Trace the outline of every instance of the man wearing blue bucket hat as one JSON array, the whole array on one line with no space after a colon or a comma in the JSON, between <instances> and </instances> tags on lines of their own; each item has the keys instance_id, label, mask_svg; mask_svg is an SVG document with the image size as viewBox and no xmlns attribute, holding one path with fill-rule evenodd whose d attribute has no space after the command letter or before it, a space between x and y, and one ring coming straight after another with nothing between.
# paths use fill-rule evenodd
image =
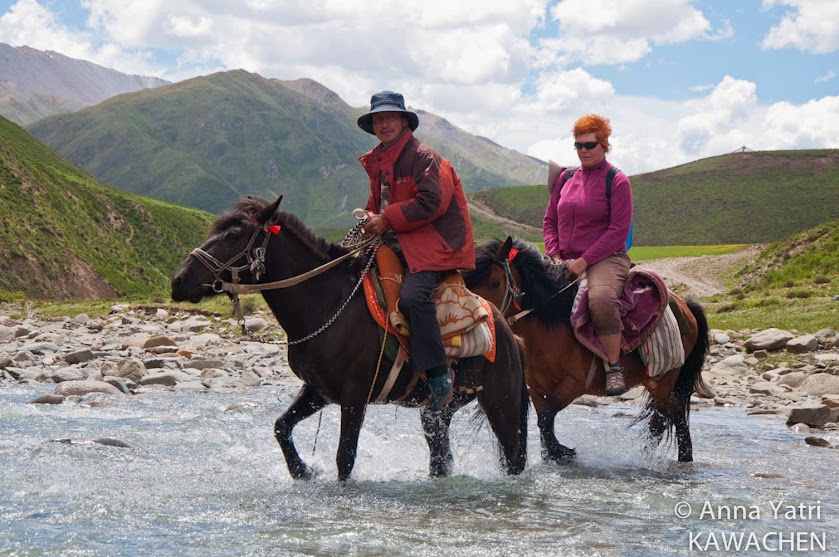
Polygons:
<instances>
[{"instance_id":1,"label":"man wearing blue bucket hat","mask_svg":"<svg viewBox=\"0 0 839 557\"><path fill-rule=\"evenodd\" d=\"M403 95L390 91L381 91L371 96L370 111L358 118L358 127L380 139L380 144L358 159L370 177L370 194L366 207L368 218L364 228L368 233L379 234L393 230L407 264L407 268L400 291L399 308L408 321L411 337L411 359L415 373L425 372L431 395L430 406L434 409L442 409L452 399L454 375L447 363L431 293L447 271L474 268L475 262L473 233L465 195L460 180L451 164L436 151L412 136L419 124L418 116L406 109Z\"/></svg>"}]
</instances>

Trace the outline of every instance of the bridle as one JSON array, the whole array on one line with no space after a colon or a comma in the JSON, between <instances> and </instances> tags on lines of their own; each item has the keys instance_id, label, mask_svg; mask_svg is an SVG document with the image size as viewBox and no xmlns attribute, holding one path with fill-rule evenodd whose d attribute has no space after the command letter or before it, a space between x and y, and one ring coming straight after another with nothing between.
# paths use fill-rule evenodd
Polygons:
<instances>
[{"instance_id":1,"label":"bridle","mask_svg":"<svg viewBox=\"0 0 839 557\"><path fill-rule=\"evenodd\" d=\"M373 255L383 240L378 236L362 237L360 232L364 224L361 220L350 231L342 244L346 247L347 242L351 237L354 243L351 250L341 256L322 265L291 278L265 283L240 283L239 273L245 270L250 271L254 281L258 281L266 271L265 260L267 243L272 235L277 235L281 229L280 225L268 224L256 228L245 248L223 263L215 257L199 247L192 250L190 254L213 274L214 279L212 283L203 285L211 288L217 294L228 292L233 304L238 323L249 337L259 340L246 326L238 295L277 289L288 288L304 282L332 268L366 248L368 253L367 262L358 281L345 301L334 315L319 329L302 338L288 341L288 345L299 344L317 336L329 327L344 310L362 283L371 266L374 259ZM230 270L231 282L221 280L221 273ZM261 233L265 234L260 246L254 248L257 239ZM243 258L247 259L243 265L234 265Z\"/></svg>"},{"instance_id":2,"label":"bridle","mask_svg":"<svg viewBox=\"0 0 839 557\"><path fill-rule=\"evenodd\" d=\"M501 267L504 271L505 277L505 287L504 294L501 305L499 309L503 315L507 316L507 309L511 306L518 312L507 318L508 323L512 326L519 320L531 313L535 308L522 310L519 301L525 294L518 286L515 281L511 268L511 263L518 254L518 248L512 248L509 253L507 258L501 261L496 260L495 263ZM584 274L577 277L551 296L545 303L546 303L581 281Z\"/></svg>"},{"instance_id":3,"label":"bridle","mask_svg":"<svg viewBox=\"0 0 839 557\"><path fill-rule=\"evenodd\" d=\"M266 247L270 237L267 225L254 231L245 248L223 263L215 257L199 247L192 250L189 255L193 257L206 267L213 275L214 279L213 283L209 285L216 294L224 292L243 292L232 287L239 284L239 272L249 269L254 279L258 281L261 275L266 272L265 261ZM221 280L221 275L225 270L229 270L231 274L231 283ZM266 233L260 246L252 249L261 231ZM233 265L244 257L247 262L238 266Z\"/></svg>"},{"instance_id":4,"label":"bridle","mask_svg":"<svg viewBox=\"0 0 839 557\"><path fill-rule=\"evenodd\" d=\"M524 295L516 283L511 268L511 263L518 254L518 249L512 248L509 253L508 257L500 261L495 262L501 267L504 272L505 278L505 286L501 304L499 309L504 316L507 310L511 305L517 312L521 311L521 307L519 301Z\"/></svg>"}]
</instances>

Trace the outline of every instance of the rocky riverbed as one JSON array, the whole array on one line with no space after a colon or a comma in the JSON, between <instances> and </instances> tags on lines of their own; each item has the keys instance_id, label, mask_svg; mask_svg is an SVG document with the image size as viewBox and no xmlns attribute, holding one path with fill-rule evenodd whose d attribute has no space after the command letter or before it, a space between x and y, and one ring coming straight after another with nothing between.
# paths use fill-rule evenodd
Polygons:
<instances>
[{"instance_id":1,"label":"rocky riverbed","mask_svg":"<svg viewBox=\"0 0 839 557\"><path fill-rule=\"evenodd\" d=\"M97 319L83 314L70 318L41 319L36 315L21 316L0 310L0 382L55 383L54 393L35 399L33 403L104 405L111 396L136 396L150 389L237 390L299 381L287 366L285 339L272 316L258 315L247 320L249 330L272 337L272 341L243 336L234 319L149 307L133 307L125 304L113 306L109 314ZM834 329L824 329L811 334L776 329L741 331L711 330L711 349L702 375L716 396L702 399L694 395L693 403L697 409L710 405L746 407L749 414L776 414L799 432L839 432L839 335ZM577 403L592 405L608 404L615 399L585 396ZM644 390L638 386L619 398L624 402L639 398ZM814 444L830 444L819 437L812 437Z\"/></svg>"}]
</instances>

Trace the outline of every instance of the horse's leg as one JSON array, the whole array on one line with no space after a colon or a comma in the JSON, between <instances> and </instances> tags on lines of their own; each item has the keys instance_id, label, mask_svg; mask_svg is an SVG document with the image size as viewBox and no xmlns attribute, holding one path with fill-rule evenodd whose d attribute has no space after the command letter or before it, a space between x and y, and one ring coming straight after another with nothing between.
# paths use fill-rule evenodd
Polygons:
<instances>
[{"instance_id":1,"label":"horse's leg","mask_svg":"<svg viewBox=\"0 0 839 557\"><path fill-rule=\"evenodd\" d=\"M522 405L527 405L527 399L522 397L516 397L522 399L517 404L507 400L503 405L491 401L485 384L484 390L479 393L479 402L499 443L503 457L501 461L502 466L509 475L518 475L524 470L526 463L526 443L521 440L522 426L519 419L522 411Z\"/></svg>"},{"instance_id":2,"label":"horse's leg","mask_svg":"<svg viewBox=\"0 0 839 557\"><path fill-rule=\"evenodd\" d=\"M499 443L503 457L501 461L502 466L507 473L513 475L520 474L526 466L526 416L528 409L528 399L525 388L523 374L517 378L511 375L503 376L511 373L499 367L500 351L495 363L484 367L482 374L484 387L478 394L478 400Z\"/></svg>"},{"instance_id":3,"label":"horse's leg","mask_svg":"<svg viewBox=\"0 0 839 557\"><path fill-rule=\"evenodd\" d=\"M426 406L422 408L420 413L422 427L430 452L429 473L430 477L445 477L451 474L453 459L451 451L449 435L450 424L457 407L454 400L445 407L438 411L431 410Z\"/></svg>"},{"instance_id":4,"label":"horse's leg","mask_svg":"<svg viewBox=\"0 0 839 557\"><path fill-rule=\"evenodd\" d=\"M310 468L303 462L297 451L292 438L292 432L295 425L329 404L327 400L311 386L304 384L287 410L276 420L274 430L276 438L285 457L290 475L295 479L311 479L314 475Z\"/></svg>"},{"instance_id":5,"label":"horse's leg","mask_svg":"<svg viewBox=\"0 0 839 557\"><path fill-rule=\"evenodd\" d=\"M692 449L692 442L687 415L686 413L680 413L674 420L675 424L676 436L678 451L678 462L693 462Z\"/></svg>"},{"instance_id":6,"label":"horse's leg","mask_svg":"<svg viewBox=\"0 0 839 557\"><path fill-rule=\"evenodd\" d=\"M557 405L553 400L546 400L541 405L537 412L537 422L540 433L540 437L542 446L542 456L544 460L559 462L573 459L576 455L575 449L564 446L558 440L555 434L555 418L557 413L568 405L567 404Z\"/></svg>"},{"instance_id":7,"label":"horse's leg","mask_svg":"<svg viewBox=\"0 0 839 557\"><path fill-rule=\"evenodd\" d=\"M365 404L357 405L346 405L341 407L341 428L336 459L339 480L344 481L348 479L353 469L357 454L358 440L365 413Z\"/></svg>"}]
</instances>

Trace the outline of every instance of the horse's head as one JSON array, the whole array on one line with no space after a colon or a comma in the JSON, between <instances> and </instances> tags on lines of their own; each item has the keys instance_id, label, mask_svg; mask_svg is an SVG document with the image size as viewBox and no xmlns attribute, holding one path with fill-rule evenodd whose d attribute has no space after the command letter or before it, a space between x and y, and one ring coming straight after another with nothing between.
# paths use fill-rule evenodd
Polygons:
<instances>
[{"instance_id":1,"label":"horse's head","mask_svg":"<svg viewBox=\"0 0 839 557\"><path fill-rule=\"evenodd\" d=\"M279 196L272 204L257 198L245 198L236 203L233 208L219 216L213 224L208 238L200 247L193 250L182 264L172 279L171 298L177 302L186 300L197 304L203 297L222 293L222 283L257 283L265 272L265 248L268 241L280 229L274 222L283 196Z\"/></svg>"},{"instance_id":2,"label":"horse's head","mask_svg":"<svg viewBox=\"0 0 839 557\"><path fill-rule=\"evenodd\" d=\"M497 306L503 314L507 315L514 310L518 311L520 307L519 302L523 294L519 287L521 283L518 269L511 263L517 255L519 250L513 246L514 242L513 238L508 236L505 241L493 239L476 246L476 269L464 272L463 276L467 286L472 291Z\"/></svg>"},{"instance_id":3,"label":"horse's head","mask_svg":"<svg viewBox=\"0 0 839 557\"><path fill-rule=\"evenodd\" d=\"M563 266L553 264L533 245L520 239L508 237L505 241L494 239L476 246L476 268L462 274L469 289L493 303L508 317L522 309L529 309L543 324L568 323L576 288L567 277Z\"/></svg>"}]
</instances>

